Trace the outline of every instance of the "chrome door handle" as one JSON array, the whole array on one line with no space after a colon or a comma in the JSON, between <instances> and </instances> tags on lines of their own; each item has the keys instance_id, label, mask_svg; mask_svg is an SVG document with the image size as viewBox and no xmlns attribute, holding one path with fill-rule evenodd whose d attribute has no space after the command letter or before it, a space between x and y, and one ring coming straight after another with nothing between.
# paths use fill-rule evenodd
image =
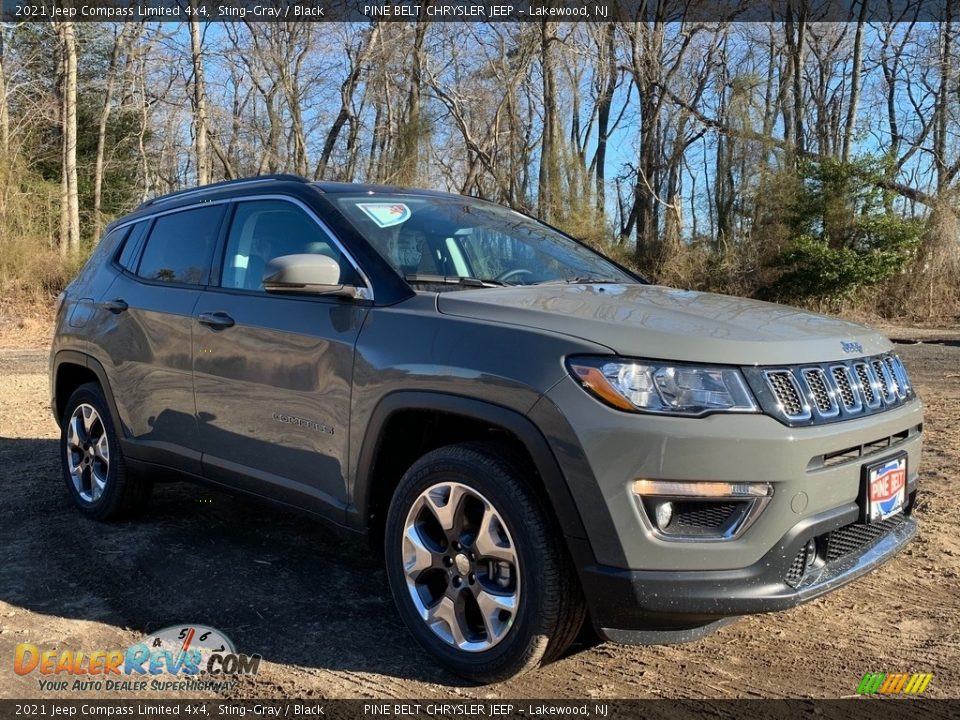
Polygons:
<instances>
[{"instance_id":1,"label":"chrome door handle","mask_svg":"<svg viewBox=\"0 0 960 720\"><path fill-rule=\"evenodd\" d=\"M203 313L198 316L198 321L203 324L215 329L223 329L231 327L235 324L234 319L227 314L222 312L214 312L210 313Z\"/></svg>"}]
</instances>

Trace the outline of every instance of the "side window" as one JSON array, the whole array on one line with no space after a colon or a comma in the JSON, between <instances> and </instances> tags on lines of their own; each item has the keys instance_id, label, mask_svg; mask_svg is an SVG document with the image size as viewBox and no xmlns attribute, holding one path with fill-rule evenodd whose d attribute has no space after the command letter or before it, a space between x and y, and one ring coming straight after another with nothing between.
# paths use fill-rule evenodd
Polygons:
<instances>
[{"instance_id":1,"label":"side window","mask_svg":"<svg viewBox=\"0 0 960 720\"><path fill-rule=\"evenodd\" d=\"M335 260L341 268L340 283L348 285L363 285L356 272L326 232L300 207L282 200L245 201L238 204L227 240L221 282L223 288L263 290L262 281L267 265L274 257L297 254L323 254Z\"/></svg>"},{"instance_id":2,"label":"side window","mask_svg":"<svg viewBox=\"0 0 960 720\"><path fill-rule=\"evenodd\" d=\"M161 216L156 219L144 249L137 274L146 279L200 285L206 284L209 274L210 264L218 236L218 232L225 205L212 205Z\"/></svg>"},{"instance_id":3,"label":"side window","mask_svg":"<svg viewBox=\"0 0 960 720\"><path fill-rule=\"evenodd\" d=\"M131 272L135 272L140 249L142 245L143 238L149 225L149 221L145 220L135 224L130 230L117 261L123 268Z\"/></svg>"}]
</instances>

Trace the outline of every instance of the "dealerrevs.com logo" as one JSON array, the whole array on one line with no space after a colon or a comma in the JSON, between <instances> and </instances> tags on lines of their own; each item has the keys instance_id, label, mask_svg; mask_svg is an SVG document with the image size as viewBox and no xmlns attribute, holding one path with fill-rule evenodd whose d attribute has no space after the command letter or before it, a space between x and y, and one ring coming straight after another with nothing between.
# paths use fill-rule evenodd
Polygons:
<instances>
[{"instance_id":1,"label":"dealerrevs.com logo","mask_svg":"<svg viewBox=\"0 0 960 720\"><path fill-rule=\"evenodd\" d=\"M865 673L856 691L857 695L888 694L920 694L924 692L932 679L932 673Z\"/></svg>"},{"instance_id":2,"label":"dealerrevs.com logo","mask_svg":"<svg viewBox=\"0 0 960 720\"><path fill-rule=\"evenodd\" d=\"M32 644L18 644L15 649L14 672L21 676L37 674L40 689L47 691L192 691L205 690L220 691L233 689L237 685L236 676L256 675L262 656L237 653L231 640L217 629L200 625L169 626L124 649L86 651L76 650L43 650Z\"/></svg>"}]
</instances>

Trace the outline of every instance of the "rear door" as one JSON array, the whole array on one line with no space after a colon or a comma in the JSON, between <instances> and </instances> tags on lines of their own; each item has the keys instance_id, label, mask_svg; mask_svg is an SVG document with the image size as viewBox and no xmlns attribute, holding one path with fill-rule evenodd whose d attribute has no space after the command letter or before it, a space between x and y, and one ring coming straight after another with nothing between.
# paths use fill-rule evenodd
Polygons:
<instances>
[{"instance_id":1,"label":"rear door","mask_svg":"<svg viewBox=\"0 0 960 720\"><path fill-rule=\"evenodd\" d=\"M204 293L194 312L194 378L204 472L209 479L273 497L341 520L347 497L348 428L354 347L369 304L364 301L308 296L270 295L263 290L262 279L267 263L276 256L317 252L334 258L341 266L341 283L364 285L348 256L311 210L293 199L271 198L236 202L225 241L219 282Z\"/></svg>"},{"instance_id":2,"label":"rear door","mask_svg":"<svg viewBox=\"0 0 960 720\"><path fill-rule=\"evenodd\" d=\"M193 385L191 352L194 310L202 288L208 281L226 204L216 204L167 213L134 225L116 261L122 269L101 302L103 312L110 320L102 325L104 333L98 343L107 354L106 363L113 393L130 442L129 455L166 464L195 473L200 473L200 448L198 441Z\"/></svg>"}]
</instances>

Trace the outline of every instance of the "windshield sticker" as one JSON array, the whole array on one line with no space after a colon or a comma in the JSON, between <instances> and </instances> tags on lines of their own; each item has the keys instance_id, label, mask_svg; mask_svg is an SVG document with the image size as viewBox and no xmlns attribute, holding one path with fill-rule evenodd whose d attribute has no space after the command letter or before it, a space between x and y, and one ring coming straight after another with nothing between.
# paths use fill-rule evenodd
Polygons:
<instances>
[{"instance_id":1,"label":"windshield sticker","mask_svg":"<svg viewBox=\"0 0 960 720\"><path fill-rule=\"evenodd\" d=\"M407 205L402 203L357 203L357 207L375 222L379 227L384 228L401 224L407 221L411 216L411 211Z\"/></svg>"}]
</instances>

